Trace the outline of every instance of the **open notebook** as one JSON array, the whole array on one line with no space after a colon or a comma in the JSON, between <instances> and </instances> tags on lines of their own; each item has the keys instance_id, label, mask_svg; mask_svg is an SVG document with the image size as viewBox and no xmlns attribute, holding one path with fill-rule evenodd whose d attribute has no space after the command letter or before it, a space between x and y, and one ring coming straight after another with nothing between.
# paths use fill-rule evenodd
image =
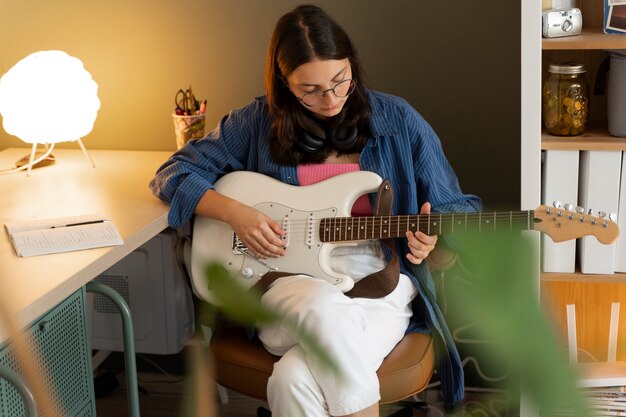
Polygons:
<instances>
[{"instance_id":1,"label":"open notebook","mask_svg":"<svg viewBox=\"0 0 626 417\"><path fill-rule=\"evenodd\" d=\"M97 214L89 214L77 216L50 219L13 221L5 223L5 228L11 240L17 255L25 257L95 248L109 246L122 245L123 241L114 223Z\"/></svg>"}]
</instances>

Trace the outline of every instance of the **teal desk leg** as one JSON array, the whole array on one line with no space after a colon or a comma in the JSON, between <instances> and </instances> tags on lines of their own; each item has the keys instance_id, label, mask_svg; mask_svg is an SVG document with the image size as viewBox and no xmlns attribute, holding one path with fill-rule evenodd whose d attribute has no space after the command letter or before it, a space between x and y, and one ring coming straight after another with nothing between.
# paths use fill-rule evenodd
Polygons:
<instances>
[{"instance_id":1,"label":"teal desk leg","mask_svg":"<svg viewBox=\"0 0 626 417\"><path fill-rule=\"evenodd\" d=\"M22 398L24 404L25 410L25 415L29 417L37 417L37 411L34 397L32 393L22 378L10 369L2 367L0 367L0 377L6 380L14 386Z\"/></svg>"},{"instance_id":2,"label":"teal desk leg","mask_svg":"<svg viewBox=\"0 0 626 417\"><path fill-rule=\"evenodd\" d=\"M130 310L127 304L121 295L111 288L99 283L91 282L86 285L86 291L100 294L106 296L115 304L119 311L122 319L124 350L125 366L126 372L127 396L129 408L129 417L140 417L138 391L137 371L135 357L134 334Z\"/></svg>"}]
</instances>

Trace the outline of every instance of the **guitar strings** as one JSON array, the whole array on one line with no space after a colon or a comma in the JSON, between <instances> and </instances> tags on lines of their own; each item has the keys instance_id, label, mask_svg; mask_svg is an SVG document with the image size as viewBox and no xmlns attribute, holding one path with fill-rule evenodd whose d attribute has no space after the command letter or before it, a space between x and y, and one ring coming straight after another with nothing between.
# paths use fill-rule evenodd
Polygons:
<instances>
[{"instance_id":1,"label":"guitar strings","mask_svg":"<svg viewBox=\"0 0 626 417\"><path fill-rule=\"evenodd\" d=\"M525 212L465 213L440 213L414 215L372 216L340 217L320 217L289 219L287 227L288 239L306 239L310 230L319 233L323 220L334 229L322 234L326 237L335 239L343 237L347 240L372 240L391 236L396 237L404 236L399 231L405 232L411 230L426 230L430 228L433 233L443 230L450 231L455 226L465 229L470 228L474 230L476 226L483 227L487 230L498 228L498 220L503 229L512 229L519 230L519 225L527 229L532 225L532 211ZM274 219L282 228L284 218ZM360 237L361 233L365 237Z\"/></svg>"},{"instance_id":2,"label":"guitar strings","mask_svg":"<svg viewBox=\"0 0 626 417\"><path fill-rule=\"evenodd\" d=\"M462 231L531 230L535 219L534 214L536 210L503 212L439 213L404 215L378 216L349 216L331 217L327 215L319 217L301 217L307 212L297 211L299 218L292 218L288 215L280 219L274 219L280 226L286 229L288 240L311 239L316 241L323 239L327 241L345 241L374 240L389 237L403 237L407 231L421 230L430 234L438 234ZM593 219L600 222L612 222L608 219L597 218L579 213L573 213L573 218L563 217L563 220L582 222L584 218ZM330 229L326 231L320 231L324 221ZM284 226L283 221L288 218L288 224ZM315 234L314 240L311 233Z\"/></svg>"},{"instance_id":3,"label":"guitar strings","mask_svg":"<svg viewBox=\"0 0 626 417\"><path fill-rule=\"evenodd\" d=\"M327 216L319 217L311 217L316 221L320 221L325 220L338 222L339 221L346 221L346 219L352 219L370 222L374 221L383 222L391 221L392 222L409 220L413 222L417 221L421 224L426 224L432 221L448 222L455 221L463 221L466 219L474 221L478 220L487 222L493 219L513 219L515 220L526 219L530 216L532 219L532 212L523 212L504 213L499 212L494 215L493 213L484 213L480 214L474 213L460 213L452 215L447 213L440 215L436 213L415 215L370 216L345 216L333 217ZM289 223L306 223L310 222L309 217L292 219L288 216L278 219L272 219L280 224L285 218L289 218Z\"/></svg>"}]
</instances>

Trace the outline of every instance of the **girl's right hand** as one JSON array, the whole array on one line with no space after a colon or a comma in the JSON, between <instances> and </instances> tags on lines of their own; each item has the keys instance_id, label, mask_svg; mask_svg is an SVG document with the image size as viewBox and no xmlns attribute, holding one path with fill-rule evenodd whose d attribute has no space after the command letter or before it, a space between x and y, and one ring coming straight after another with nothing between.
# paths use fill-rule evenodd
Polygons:
<instances>
[{"instance_id":1,"label":"girl's right hand","mask_svg":"<svg viewBox=\"0 0 626 417\"><path fill-rule=\"evenodd\" d=\"M277 222L255 208L240 203L231 208L227 216L226 220L243 243L259 258L279 257L285 254L285 243L281 238L285 233Z\"/></svg>"}]
</instances>

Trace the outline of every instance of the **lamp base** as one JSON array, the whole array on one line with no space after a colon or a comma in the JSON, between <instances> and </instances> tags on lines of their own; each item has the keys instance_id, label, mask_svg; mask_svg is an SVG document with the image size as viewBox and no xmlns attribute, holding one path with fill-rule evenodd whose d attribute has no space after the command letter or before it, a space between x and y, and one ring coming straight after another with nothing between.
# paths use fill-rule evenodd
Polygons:
<instances>
[{"instance_id":1,"label":"lamp base","mask_svg":"<svg viewBox=\"0 0 626 417\"><path fill-rule=\"evenodd\" d=\"M55 164L56 160L55 156L51 154L46 157L46 158L42 160L37 163L33 164L32 168L38 168L47 166ZM27 155L15 162L17 168L28 165L30 159L30 155ZM37 160L37 159L45 154L45 151L41 152L36 152L33 160Z\"/></svg>"}]
</instances>

